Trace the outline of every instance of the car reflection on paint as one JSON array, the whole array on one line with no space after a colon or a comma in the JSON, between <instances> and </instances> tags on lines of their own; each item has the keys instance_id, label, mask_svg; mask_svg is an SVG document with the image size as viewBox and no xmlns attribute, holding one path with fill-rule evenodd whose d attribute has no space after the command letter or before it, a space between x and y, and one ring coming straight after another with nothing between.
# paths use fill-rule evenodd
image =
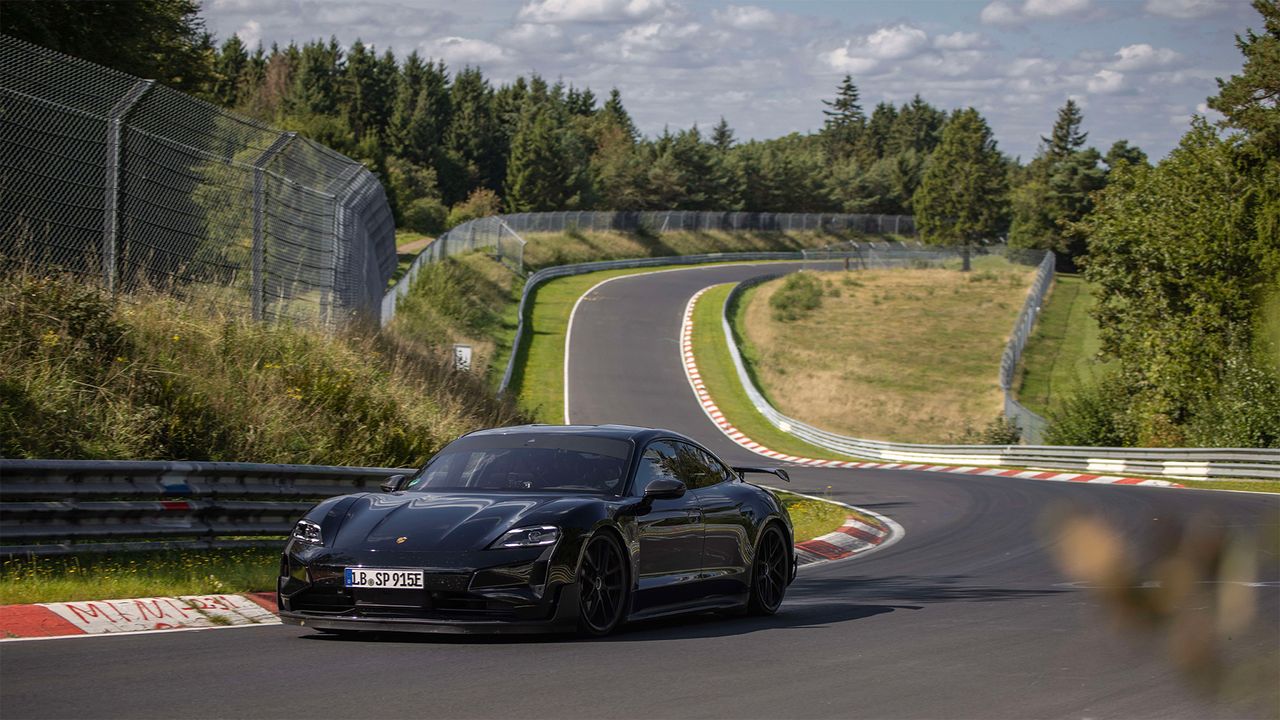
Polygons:
<instances>
[{"instance_id":1,"label":"car reflection on paint","mask_svg":"<svg viewBox=\"0 0 1280 720\"><path fill-rule=\"evenodd\" d=\"M791 521L783 504L769 491L743 481L746 472L767 472L788 479L781 469L731 468L688 437L670 431L626 426L534 426L480 430L453 441L414 475L388 478L381 493L356 493L322 501L298 521L282 555L278 591L281 620L327 632L374 630L442 632L531 632L573 630L592 636L606 635L626 621L687 612L734 609L765 615L777 612L796 570Z\"/></svg>"}]
</instances>

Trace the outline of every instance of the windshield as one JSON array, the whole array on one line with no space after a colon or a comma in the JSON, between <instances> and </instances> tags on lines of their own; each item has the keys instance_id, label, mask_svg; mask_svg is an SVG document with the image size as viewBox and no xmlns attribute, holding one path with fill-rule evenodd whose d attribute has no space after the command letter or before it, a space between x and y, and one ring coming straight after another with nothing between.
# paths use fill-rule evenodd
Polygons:
<instances>
[{"instance_id":1,"label":"windshield","mask_svg":"<svg viewBox=\"0 0 1280 720\"><path fill-rule=\"evenodd\" d=\"M587 492L617 495L622 492L632 445L629 441L593 437L519 434L462 438L446 447L412 478L405 489L411 491L453 491Z\"/></svg>"}]
</instances>

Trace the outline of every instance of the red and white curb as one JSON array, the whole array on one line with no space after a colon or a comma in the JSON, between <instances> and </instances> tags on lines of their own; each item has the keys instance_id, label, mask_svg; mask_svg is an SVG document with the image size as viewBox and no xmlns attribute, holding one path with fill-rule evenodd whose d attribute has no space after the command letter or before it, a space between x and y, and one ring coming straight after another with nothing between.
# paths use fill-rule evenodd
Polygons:
<instances>
[{"instance_id":1,"label":"red and white curb","mask_svg":"<svg viewBox=\"0 0 1280 720\"><path fill-rule=\"evenodd\" d=\"M1095 484L1127 485L1182 488L1180 484L1163 480L1080 473L937 464L849 461L834 461L795 456L772 450L756 442L730 423L711 397L702 379L693 350L693 313L698 299L712 287L701 289L691 297L685 309L682 322L680 350L687 380L708 418L731 440L751 451L776 460L815 467L851 469L891 469L933 472L941 472Z\"/></svg>"},{"instance_id":2,"label":"red and white curb","mask_svg":"<svg viewBox=\"0 0 1280 720\"><path fill-rule=\"evenodd\" d=\"M251 593L177 596L0 606L0 642L27 639L161 631L207 629L230 627L279 624L274 593Z\"/></svg>"}]
</instances>

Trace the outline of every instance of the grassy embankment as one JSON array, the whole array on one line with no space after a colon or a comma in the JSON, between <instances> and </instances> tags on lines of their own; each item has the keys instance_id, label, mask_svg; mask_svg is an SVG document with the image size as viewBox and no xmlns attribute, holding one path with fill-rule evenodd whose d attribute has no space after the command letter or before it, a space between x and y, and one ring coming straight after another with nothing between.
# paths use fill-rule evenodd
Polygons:
<instances>
[{"instance_id":1,"label":"grassy embankment","mask_svg":"<svg viewBox=\"0 0 1280 720\"><path fill-rule=\"evenodd\" d=\"M1048 415L1056 404L1064 399L1081 381L1107 372L1107 364L1099 359L1100 344L1098 324L1090 313L1094 305L1094 287L1078 275L1059 274L1037 320L1036 328L1024 349L1017 394L1019 401L1040 415Z\"/></svg>"},{"instance_id":2,"label":"grassy embankment","mask_svg":"<svg viewBox=\"0 0 1280 720\"><path fill-rule=\"evenodd\" d=\"M763 392L781 412L836 432L861 437L902 442L942 443L953 439L968 427L984 425L1000 413L1002 404L997 371L1008 333L1022 306L1034 270L994 257L980 258L970 274L947 269L902 269L816 274L822 285L821 304L789 322L777 318L769 302L785 281L772 281L747 292L736 318L745 357Z\"/></svg>"}]
</instances>

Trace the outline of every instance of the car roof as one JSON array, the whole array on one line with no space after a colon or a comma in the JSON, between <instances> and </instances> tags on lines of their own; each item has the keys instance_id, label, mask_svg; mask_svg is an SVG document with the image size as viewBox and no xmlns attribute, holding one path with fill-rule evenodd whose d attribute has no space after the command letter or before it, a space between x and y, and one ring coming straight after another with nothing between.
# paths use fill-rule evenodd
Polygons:
<instances>
[{"instance_id":1,"label":"car roof","mask_svg":"<svg viewBox=\"0 0 1280 720\"><path fill-rule=\"evenodd\" d=\"M630 440L640 446L650 440L661 437L673 437L697 444L694 440L680 433L665 429L615 424L593 425L564 425L531 424L487 429L472 432L470 436L535 434L572 435Z\"/></svg>"}]
</instances>

